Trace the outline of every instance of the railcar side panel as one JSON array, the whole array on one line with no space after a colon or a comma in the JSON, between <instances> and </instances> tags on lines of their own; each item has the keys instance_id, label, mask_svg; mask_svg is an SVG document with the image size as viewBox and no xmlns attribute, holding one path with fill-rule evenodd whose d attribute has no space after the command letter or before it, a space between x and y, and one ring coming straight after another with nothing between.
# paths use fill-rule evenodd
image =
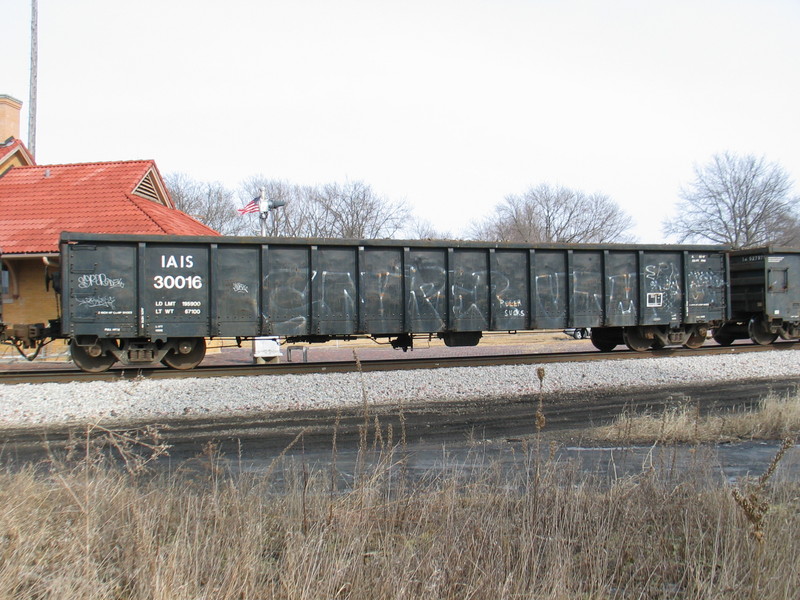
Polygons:
<instances>
[{"instance_id":1,"label":"railcar side panel","mask_svg":"<svg viewBox=\"0 0 800 600\"><path fill-rule=\"evenodd\" d=\"M449 250L451 279L450 290L450 310L447 330L455 331L485 331L489 329L489 279L488 252L484 249L456 249Z\"/></svg>"},{"instance_id":2,"label":"railcar side panel","mask_svg":"<svg viewBox=\"0 0 800 600\"><path fill-rule=\"evenodd\" d=\"M491 318L490 329L501 331L512 331L530 329L530 287L528 277L528 259L529 253L523 250L516 250L490 249L489 253L490 263L490 284Z\"/></svg>"},{"instance_id":3,"label":"railcar side panel","mask_svg":"<svg viewBox=\"0 0 800 600\"><path fill-rule=\"evenodd\" d=\"M359 286L363 312L360 329L378 334L406 331L404 324L404 313L403 250L359 247Z\"/></svg>"},{"instance_id":4,"label":"railcar side panel","mask_svg":"<svg viewBox=\"0 0 800 600\"><path fill-rule=\"evenodd\" d=\"M99 335L107 337L131 337L139 335L139 320L137 262L137 244L82 244L71 247L71 251L62 259L62 273L64 289L68 291L62 297L62 310L64 322L64 332L71 336L90 335Z\"/></svg>"},{"instance_id":5,"label":"railcar side panel","mask_svg":"<svg viewBox=\"0 0 800 600\"><path fill-rule=\"evenodd\" d=\"M569 317L567 327L593 327L602 326L604 319L604 303L602 257L602 253L598 251L575 251L568 254L571 259L571 284Z\"/></svg>"},{"instance_id":6,"label":"railcar side panel","mask_svg":"<svg viewBox=\"0 0 800 600\"><path fill-rule=\"evenodd\" d=\"M640 325L676 325L681 323L683 298L683 271L681 261L681 252L641 252L641 270L640 307Z\"/></svg>"},{"instance_id":7,"label":"railcar side panel","mask_svg":"<svg viewBox=\"0 0 800 600\"><path fill-rule=\"evenodd\" d=\"M686 252L684 260L686 271L685 323L705 323L721 321L727 319L727 276L724 255L720 253L698 252Z\"/></svg>"},{"instance_id":8,"label":"railcar side panel","mask_svg":"<svg viewBox=\"0 0 800 600\"><path fill-rule=\"evenodd\" d=\"M404 331L415 332L439 332L445 330L448 317L449 303L447 253L446 249L427 249L420 248L404 250L405 264L407 327Z\"/></svg>"},{"instance_id":9,"label":"railcar side panel","mask_svg":"<svg viewBox=\"0 0 800 600\"><path fill-rule=\"evenodd\" d=\"M267 258L263 268L262 277L264 294L267 299L264 317L266 334L282 336L299 336L311 334L311 285L310 248L301 246L267 246L265 251Z\"/></svg>"},{"instance_id":10,"label":"railcar side panel","mask_svg":"<svg viewBox=\"0 0 800 600\"><path fill-rule=\"evenodd\" d=\"M633 326L638 324L639 308L639 288L638 253L631 251L604 251L605 269L605 320L604 325L611 327Z\"/></svg>"},{"instance_id":11,"label":"railcar side panel","mask_svg":"<svg viewBox=\"0 0 800 600\"><path fill-rule=\"evenodd\" d=\"M214 304L211 319L211 334L225 337L246 336L254 335L254 331L261 333L261 249L256 246L212 245L211 250L213 281L212 279Z\"/></svg>"},{"instance_id":12,"label":"railcar side panel","mask_svg":"<svg viewBox=\"0 0 800 600\"><path fill-rule=\"evenodd\" d=\"M312 269L311 287L312 291L312 333L329 335L348 335L357 333L359 301L356 284L357 278L355 247L313 247L311 251Z\"/></svg>"},{"instance_id":13,"label":"railcar side panel","mask_svg":"<svg viewBox=\"0 0 800 600\"><path fill-rule=\"evenodd\" d=\"M771 255L767 257L766 290L766 309L771 318L780 318L785 321L800 322L800 254L784 252Z\"/></svg>"},{"instance_id":14,"label":"railcar side panel","mask_svg":"<svg viewBox=\"0 0 800 600\"><path fill-rule=\"evenodd\" d=\"M212 286L209 261L210 248L207 244L148 244L143 247L144 256L138 272L140 289L140 316L143 326L143 335L154 338L179 337L206 337L210 335L209 323L211 312Z\"/></svg>"},{"instance_id":15,"label":"railcar side panel","mask_svg":"<svg viewBox=\"0 0 800 600\"><path fill-rule=\"evenodd\" d=\"M567 256L565 251L542 250L535 253L535 259L531 274L534 281L534 329L557 329L566 327L569 296L567 270Z\"/></svg>"}]
</instances>

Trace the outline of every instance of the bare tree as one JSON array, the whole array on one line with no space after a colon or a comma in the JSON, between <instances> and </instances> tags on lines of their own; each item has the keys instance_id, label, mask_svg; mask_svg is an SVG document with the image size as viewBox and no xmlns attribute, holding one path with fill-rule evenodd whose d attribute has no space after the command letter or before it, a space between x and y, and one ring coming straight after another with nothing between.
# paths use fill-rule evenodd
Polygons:
<instances>
[{"instance_id":1,"label":"bare tree","mask_svg":"<svg viewBox=\"0 0 800 600\"><path fill-rule=\"evenodd\" d=\"M321 209L325 225L324 237L359 238L367 239L392 237L402 228L410 216L410 209L402 202L394 202L375 193L370 186L360 181L342 183L331 183L320 187L315 194L315 201Z\"/></svg>"},{"instance_id":2,"label":"bare tree","mask_svg":"<svg viewBox=\"0 0 800 600\"><path fill-rule=\"evenodd\" d=\"M455 239L451 232L437 229L431 222L420 218L411 217L403 228L403 235L410 239L429 240Z\"/></svg>"},{"instance_id":3,"label":"bare tree","mask_svg":"<svg viewBox=\"0 0 800 600\"><path fill-rule=\"evenodd\" d=\"M547 184L541 184L519 195L510 195L495 207L495 214L486 219L471 226L469 233L471 238L489 241L581 243L622 242L630 240L629 231L633 225L633 220L607 196L600 194L587 195L582 192L563 187L553 187Z\"/></svg>"},{"instance_id":4,"label":"bare tree","mask_svg":"<svg viewBox=\"0 0 800 600\"><path fill-rule=\"evenodd\" d=\"M726 152L712 157L711 161L702 168L695 166L695 180L680 192L681 201L677 204L677 217L663 222L664 233L680 242L693 241L708 241L740 248L772 244L791 245L800 242L800 224L797 211L800 198L791 195L792 183L788 175L779 165L751 155L740 156Z\"/></svg>"},{"instance_id":5,"label":"bare tree","mask_svg":"<svg viewBox=\"0 0 800 600\"><path fill-rule=\"evenodd\" d=\"M233 200L234 194L218 182L203 182L195 180L183 173L172 173L165 176L164 182L177 208L224 235L236 235L241 234L246 223L240 218Z\"/></svg>"},{"instance_id":6,"label":"bare tree","mask_svg":"<svg viewBox=\"0 0 800 600\"><path fill-rule=\"evenodd\" d=\"M256 176L244 181L241 187L240 198L244 201L257 196L261 188L265 188L268 199L286 199L286 206L272 213L268 225L268 235L279 236L337 238L369 238L391 237L400 231L410 216L410 211L404 203L391 201L375 193L370 186L362 182L332 183L312 188ZM259 227L257 219L253 218L250 228Z\"/></svg>"}]
</instances>

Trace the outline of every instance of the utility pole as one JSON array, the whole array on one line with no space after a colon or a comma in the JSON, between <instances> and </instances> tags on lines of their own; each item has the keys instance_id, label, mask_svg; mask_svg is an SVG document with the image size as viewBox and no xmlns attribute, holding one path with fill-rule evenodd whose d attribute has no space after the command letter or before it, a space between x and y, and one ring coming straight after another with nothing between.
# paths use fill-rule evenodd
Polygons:
<instances>
[{"instance_id":1,"label":"utility pole","mask_svg":"<svg viewBox=\"0 0 800 600\"><path fill-rule=\"evenodd\" d=\"M29 110L28 135L28 150L35 159L36 133L37 82L38 58L38 9L37 0L31 0L31 48L30 71Z\"/></svg>"}]
</instances>

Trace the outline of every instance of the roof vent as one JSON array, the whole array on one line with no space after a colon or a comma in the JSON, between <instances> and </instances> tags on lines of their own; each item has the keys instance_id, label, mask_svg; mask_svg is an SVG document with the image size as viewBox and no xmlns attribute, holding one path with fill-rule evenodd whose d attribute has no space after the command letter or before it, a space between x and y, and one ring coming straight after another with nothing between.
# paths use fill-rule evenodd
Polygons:
<instances>
[{"instance_id":1,"label":"roof vent","mask_svg":"<svg viewBox=\"0 0 800 600\"><path fill-rule=\"evenodd\" d=\"M45 178L49 178L51 176L51 172L49 168L44 170L44 176Z\"/></svg>"},{"instance_id":2,"label":"roof vent","mask_svg":"<svg viewBox=\"0 0 800 600\"><path fill-rule=\"evenodd\" d=\"M152 177L152 172L149 172L140 182L133 191L134 194L158 203L163 203L159 195Z\"/></svg>"}]
</instances>

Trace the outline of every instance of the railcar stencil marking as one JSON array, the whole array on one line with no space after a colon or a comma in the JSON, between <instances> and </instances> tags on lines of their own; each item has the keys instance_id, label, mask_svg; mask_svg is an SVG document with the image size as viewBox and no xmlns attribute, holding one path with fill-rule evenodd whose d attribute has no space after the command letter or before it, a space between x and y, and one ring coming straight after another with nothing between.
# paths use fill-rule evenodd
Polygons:
<instances>
[{"instance_id":1,"label":"railcar stencil marking","mask_svg":"<svg viewBox=\"0 0 800 600\"><path fill-rule=\"evenodd\" d=\"M153 287L156 289L201 289L203 286L203 278L199 275L188 276L178 275L177 276L169 275L163 276L157 275L153 277Z\"/></svg>"},{"instance_id":2,"label":"railcar stencil marking","mask_svg":"<svg viewBox=\"0 0 800 600\"><path fill-rule=\"evenodd\" d=\"M192 268L194 265L194 260L192 255L178 255L177 257L174 255L161 255L161 268Z\"/></svg>"},{"instance_id":3,"label":"railcar stencil marking","mask_svg":"<svg viewBox=\"0 0 800 600\"><path fill-rule=\"evenodd\" d=\"M663 300L664 294L659 292L660 293L651 293L653 292L647 294L647 307L663 307Z\"/></svg>"}]
</instances>

